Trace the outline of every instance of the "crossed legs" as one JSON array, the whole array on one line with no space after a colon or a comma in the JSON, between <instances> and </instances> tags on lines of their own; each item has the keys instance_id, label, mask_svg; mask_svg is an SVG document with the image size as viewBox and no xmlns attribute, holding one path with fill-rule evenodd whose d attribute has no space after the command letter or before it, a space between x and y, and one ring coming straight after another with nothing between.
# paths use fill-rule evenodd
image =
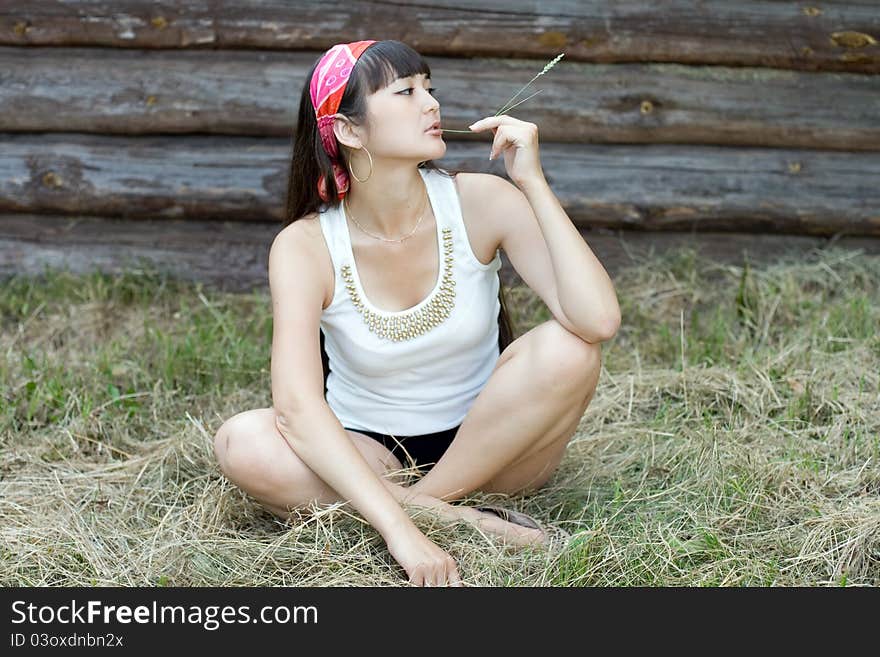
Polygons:
<instances>
[{"instance_id":1,"label":"crossed legs","mask_svg":"<svg viewBox=\"0 0 880 657\"><path fill-rule=\"evenodd\" d=\"M449 502L478 490L511 494L538 489L550 478L563 457L565 449L592 397L600 374L601 346L585 342L551 319L520 336L503 351L490 378L471 407L449 448L428 473L406 490L392 482L393 472L403 467L399 460L381 444L357 432L347 432L373 470L385 480L398 499L420 493ZM339 496L300 460L275 428L273 409L254 409L231 417L216 433L213 447L222 471L233 482L275 514L287 518L291 509L307 507L313 500L319 504L339 502Z\"/></svg>"},{"instance_id":2,"label":"crossed legs","mask_svg":"<svg viewBox=\"0 0 880 657\"><path fill-rule=\"evenodd\" d=\"M492 375L470 409L450 446L432 469L409 488L446 501L458 499L476 490L514 494L538 489L552 476L595 391L600 372L601 358L600 346L586 342L568 331L554 319L535 327L509 345L500 356Z\"/></svg>"}]
</instances>

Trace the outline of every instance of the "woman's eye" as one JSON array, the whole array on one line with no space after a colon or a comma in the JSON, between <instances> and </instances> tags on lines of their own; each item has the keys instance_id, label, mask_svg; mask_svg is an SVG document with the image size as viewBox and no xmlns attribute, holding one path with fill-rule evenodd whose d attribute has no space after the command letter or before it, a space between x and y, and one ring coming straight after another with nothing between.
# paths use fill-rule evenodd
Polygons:
<instances>
[{"instance_id":1,"label":"woman's eye","mask_svg":"<svg viewBox=\"0 0 880 657\"><path fill-rule=\"evenodd\" d=\"M431 94L436 96L436 91L438 91L434 88L428 88L428 90ZM415 89L411 88L408 88L403 90L399 93L403 93L407 91L412 91Z\"/></svg>"}]
</instances>

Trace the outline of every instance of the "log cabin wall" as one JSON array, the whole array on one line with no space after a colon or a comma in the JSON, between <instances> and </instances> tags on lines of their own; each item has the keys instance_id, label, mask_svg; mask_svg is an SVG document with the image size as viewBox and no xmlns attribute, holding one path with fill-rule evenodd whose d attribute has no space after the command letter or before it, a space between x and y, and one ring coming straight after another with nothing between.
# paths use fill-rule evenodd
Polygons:
<instances>
[{"instance_id":1,"label":"log cabin wall","mask_svg":"<svg viewBox=\"0 0 880 657\"><path fill-rule=\"evenodd\" d=\"M588 0L408 3L193 0L160 3L144 0L5 0L0 3L0 274L39 270L44 264L119 266L121 250L169 264L184 252L189 274L207 278L238 276L254 283L266 281L266 251L281 222L298 97L311 63L332 44L363 39L399 39L427 56L447 127L460 129L494 112L560 52L566 56L519 97L541 92L509 113L539 126L545 176L575 224L582 230L627 229L655 237L667 232L762 234L762 238L880 236L880 0L812 1L598 2ZM486 136L449 133L443 167L505 175L503 160L488 162Z\"/></svg>"}]
</instances>

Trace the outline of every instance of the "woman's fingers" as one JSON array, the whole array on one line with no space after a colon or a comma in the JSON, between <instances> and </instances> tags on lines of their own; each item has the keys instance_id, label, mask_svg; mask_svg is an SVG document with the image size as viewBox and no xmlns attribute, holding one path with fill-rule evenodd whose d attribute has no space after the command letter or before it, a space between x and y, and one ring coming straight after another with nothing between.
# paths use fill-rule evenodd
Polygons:
<instances>
[{"instance_id":1,"label":"woman's fingers","mask_svg":"<svg viewBox=\"0 0 880 657\"><path fill-rule=\"evenodd\" d=\"M495 159L504 148L506 144L506 134L502 132L504 126L493 128L494 137L489 158L491 160Z\"/></svg>"},{"instance_id":2,"label":"woman's fingers","mask_svg":"<svg viewBox=\"0 0 880 657\"><path fill-rule=\"evenodd\" d=\"M501 115L487 116L470 125L469 128L474 131L478 131L489 127L493 128L506 123L517 122L518 120L509 115L503 114Z\"/></svg>"},{"instance_id":3,"label":"woman's fingers","mask_svg":"<svg viewBox=\"0 0 880 657\"><path fill-rule=\"evenodd\" d=\"M460 578L455 561L451 556L446 559L446 578L449 586L461 586Z\"/></svg>"},{"instance_id":4,"label":"woman's fingers","mask_svg":"<svg viewBox=\"0 0 880 657\"><path fill-rule=\"evenodd\" d=\"M409 580L410 583L416 586L427 587L440 587L447 586L464 587L459 573L453 562L451 564L431 569L426 566L418 566Z\"/></svg>"},{"instance_id":5,"label":"woman's fingers","mask_svg":"<svg viewBox=\"0 0 880 657\"><path fill-rule=\"evenodd\" d=\"M494 136L489 158L491 160L495 159L505 149L509 142L507 133L504 128L522 122L507 115L500 115L498 116L486 117L476 122L468 127L475 132L479 132L480 130L491 129Z\"/></svg>"},{"instance_id":6,"label":"woman's fingers","mask_svg":"<svg viewBox=\"0 0 880 657\"><path fill-rule=\"evenodd\" d=\"M426 564L420 564L414 571L413 575L410 579L411 583L417 586L426 587L432 587L442 585L445 579L444 574L438 570Z\"/></svg>"}]
</instances>

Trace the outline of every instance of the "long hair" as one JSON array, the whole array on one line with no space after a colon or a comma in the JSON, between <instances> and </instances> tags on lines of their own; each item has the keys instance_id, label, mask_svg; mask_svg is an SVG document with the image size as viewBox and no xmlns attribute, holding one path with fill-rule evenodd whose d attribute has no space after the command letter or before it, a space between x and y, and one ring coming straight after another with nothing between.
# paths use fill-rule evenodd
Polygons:
<instances>
[{"instance_id":1,"label":"long hair","mask_svg":"<svg viewBox=\"0 0 880 657\"><path fill-rule=\"evenodd\" d=\"M285 216L283 227L310 214L338 207L341 202L338 197L331 161L320 141L315 114L310 95L309 83L321 58L320 55L307 73L302 91L289 171ZM399 78L420 74L431 75L429 66L420 54L404 43L394 40L383 40L370 45L359 57L353 68L338 110L356 125L365 125L367 116L366 97L392 83ZM512 325L506 303L503 285L500 281L499 290L500 309L498 318L500 354L513 340ZM322 329L320 335L321 355L324 373L324 389L326 394L329 363L324 344L324 334ZM419 168L433 170L452 179L459 173L438 168L432 160L419 163ZM331 200L326 202L318 195L317 183L321 174L325 177L327 192ZM350 160L348 148L337 141L342 164L347 167Z\"/></svg>"}]
</instances>

